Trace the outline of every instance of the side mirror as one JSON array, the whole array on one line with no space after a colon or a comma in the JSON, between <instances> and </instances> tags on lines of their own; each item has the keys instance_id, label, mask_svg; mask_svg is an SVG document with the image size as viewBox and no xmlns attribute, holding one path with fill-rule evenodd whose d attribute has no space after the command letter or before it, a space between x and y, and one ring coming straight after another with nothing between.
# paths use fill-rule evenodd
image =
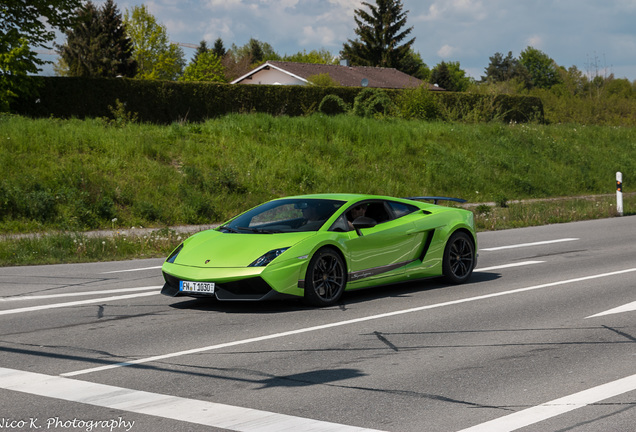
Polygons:
<instances>
[{"instance_id":1,"label":"side mirror","mask_svg":"<svg viewBox=\"0 0 636 432\"><path fill-rule=\"evenodd\" d=\"M357 218L352 222L357 234L362 237L362 234L360 230L364 228L371 228L376 226L377 222L373 219L365 216L362 216Z\"/></svg>"}]
</instances>

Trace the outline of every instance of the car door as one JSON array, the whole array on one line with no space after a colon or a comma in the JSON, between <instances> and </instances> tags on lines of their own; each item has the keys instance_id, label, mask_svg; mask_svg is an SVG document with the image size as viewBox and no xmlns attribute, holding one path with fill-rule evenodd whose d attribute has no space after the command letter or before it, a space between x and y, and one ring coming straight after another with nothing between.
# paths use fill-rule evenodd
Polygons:
<instances>
[{"instance_id":1,"label":"car door","mask_svg":"<svg viewBox=\"0 0 636 432\"><path fill-rule=\"evenodd\" d=\"M394 210L388 202L383 200L377 200L364 203L368 206L365 216L376 221L377 225L359 230L360 236L355 230L349 232L349 239L344 241L349 267L349 278L350 282L382 278L399 274L404 272L404 267L418 258L425 234L417 231L407 212L400 214Z\"/></svg>"}]
</instances>

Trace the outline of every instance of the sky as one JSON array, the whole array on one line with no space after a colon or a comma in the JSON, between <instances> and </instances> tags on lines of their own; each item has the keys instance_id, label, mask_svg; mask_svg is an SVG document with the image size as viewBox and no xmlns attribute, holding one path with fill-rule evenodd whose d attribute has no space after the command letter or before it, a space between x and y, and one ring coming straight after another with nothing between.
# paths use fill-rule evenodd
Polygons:
<instances>
[{"instance_id":1,"label":"sky","mask_svg":"<svg viewBox=\"0 0 636 432\"><path fill-rule=\"evenodd\" d=\"M636 0L401 0L407 16L407 27L412 27L411 37L415 37L413 48L430 68L444 61L458 62L470 77L480 79L489 63L489 58L498 52L506 56L510 51L516 59L529 46L541 50L563 67L576 66L580 71L589 75L614 76L636 82ZM156 0L148 1L114 0L123 15L127 9L144 4L157 21L165 26L170 40L176 43L198 45L204 39L210 48L219 36L227 47L244 45L252 38L269 43L280 56L305 51L325 49L337 56L347 39L355 39L354 10L367 7L357 0ZM186 58L189 62L196 50L183 48ZM374 5L376 0L366 0ZM94 0L99 6L103 1Z\"/></svg>"}]
</instances>

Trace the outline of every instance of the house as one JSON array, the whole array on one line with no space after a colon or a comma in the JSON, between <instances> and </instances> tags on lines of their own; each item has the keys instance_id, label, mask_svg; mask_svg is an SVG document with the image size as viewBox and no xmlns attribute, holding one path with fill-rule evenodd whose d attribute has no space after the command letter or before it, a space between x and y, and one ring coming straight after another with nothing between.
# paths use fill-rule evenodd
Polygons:
<instances>
[{"instance_id":1,"label":"house","mask_svg":"<svg viewBox=\"0 0 636 432\"><path fill-rule=\"evenodd\" d=\"M424 82L416 78L392 68L384 68L338 65L315 64L277 61L268 61L243 76L231 82L231 84L293 85L308 85L310 77L321 74L327 74L341 86L352 87L366 87L395 89L420 87ZM440 88L427 84L431 90L441 90Z\"/></svg>"}]
</instances>

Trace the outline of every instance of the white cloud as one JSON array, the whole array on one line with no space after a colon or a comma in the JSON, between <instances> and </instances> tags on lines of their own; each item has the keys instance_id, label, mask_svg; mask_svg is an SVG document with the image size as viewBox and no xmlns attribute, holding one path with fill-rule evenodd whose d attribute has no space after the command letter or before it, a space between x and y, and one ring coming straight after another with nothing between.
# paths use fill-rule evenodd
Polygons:
<instances>
[{"instance_id":1,"label":"white cloud","mask_svg":"<svg viewBox=\"0 0 636 432\"><path fill-rule=\"evenodd\" d=\"M452 20L456 22L479 21L483 20L489 16L488 10L480 0L434 0L425 12L415 15L416 21L423 21ZM420 9L420 6L410 5L414 9ZM408 4L405 4L405 10L409 10Z\"/></svg>"},{"instance_id":2,"label":"white cloud","mask_svg":"<svg viewBox=\"0 0 636 432\"><path fill-rule=\"evenodd\" d=\"M454 55L455 51L457 50L453 47L449 45L443 45L437 52L438 56L444 59L447 59Z\"/></svg>"},{"instance_id":3,"label":"white cloud","mask_svg":"<svg viewBox=\"0 0 636 432\"><path fill-rule=\"evenodd\" d=\"M319 27L305 26L302 32L303 36L300 41L303 46L324 47L330 47L339 43L336 39L334 31L328 27Z\"/></svg>"},{"instance_id":4,"label":"white cloud","mask_svg":"<svg viewBox=\"0 0 636 432\"><path fill-rule=\"evenodd\" d=\"M526 39L526 45L538 49L542 49L543 43L543 38L538 35L534 35L529 37Z\"/></svg>"}]
</instances>

